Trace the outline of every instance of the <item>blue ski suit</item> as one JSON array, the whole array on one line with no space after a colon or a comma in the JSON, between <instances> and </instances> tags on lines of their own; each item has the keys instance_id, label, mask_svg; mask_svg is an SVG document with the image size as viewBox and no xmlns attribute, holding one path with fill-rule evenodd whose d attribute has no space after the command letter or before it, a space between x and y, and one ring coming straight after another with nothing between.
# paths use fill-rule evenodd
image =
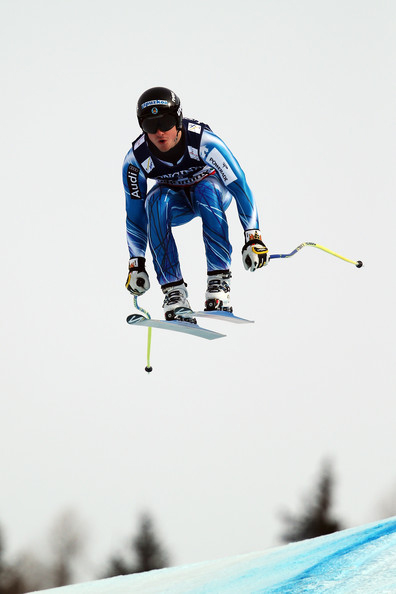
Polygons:
<instances>
[{"instance_id":1,"label":"blue ski suit","mask_svg":"<svg viewBox=\"0 0 396 594\"><path fill-rule=\"evenodd\" d=\"M158 281L161 286L180 281L182 277L177 249L171 227L185 224L197 216L201 217L208 272L228 270L231 264L232 247L229 241L228 226L225 212L234 196L240 221L244 230L259 229L257 208L243 171L226 144L205 124L194 120L183 118L184 152L176 164L166 161L167 152L160 158L151 152L146 135L142 134L135 140L125 158L123 168L123 179L126 201L126 227L130 258L144 257L148 240ZM147 179L155 180L155 184L148 192Z\"/></svg>"}]
</instances>

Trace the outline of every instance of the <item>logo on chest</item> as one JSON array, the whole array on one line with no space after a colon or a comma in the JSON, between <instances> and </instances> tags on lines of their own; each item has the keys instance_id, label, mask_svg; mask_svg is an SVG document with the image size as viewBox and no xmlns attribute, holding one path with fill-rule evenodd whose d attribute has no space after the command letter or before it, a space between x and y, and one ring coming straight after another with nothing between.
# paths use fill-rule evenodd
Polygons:
<instances>
[{"instance_id":1,"label":"logo on chest","mask_svg":"<svg viewBox=\"0 0 396 594\"><path fill-rule=\"evenodd\" d=\"M189 122L188 125L188 131L191 131L196 133L199 134L201 133L201 125L197 124L193 122Z\"/></svg>"},{"instance_id":2,"label":"logo on chest","mask_svg":"<svg viewBox=\"0 0 396 594\"><path fill-rule=\"evenodd\" d=\"M188 150L190 158L194 159L199 161L200 159L198 151L198 149L191 146L188 146Z\"/></svg>"},{"instance_id":3,"label":"logo on chest","mask_svg":"<svg viewBox=\"0 0 396 594\"><path fill-rule=\"evenodd\" d=\"M153 160L151 156L150 156L142 162L142 166L147 173L149 173L153 170L155 165L154 166Z\"/></svg>"}]
</instances>

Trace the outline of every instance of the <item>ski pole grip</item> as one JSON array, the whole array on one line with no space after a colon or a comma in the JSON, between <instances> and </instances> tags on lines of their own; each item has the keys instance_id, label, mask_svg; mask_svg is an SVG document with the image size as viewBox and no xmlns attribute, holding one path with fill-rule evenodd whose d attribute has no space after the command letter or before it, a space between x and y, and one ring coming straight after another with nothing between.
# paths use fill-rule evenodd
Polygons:
<instances>
[{"instance_id":1,"label":"ski pole grip","mask_svg":"<svg viewBox=\"0 0 396 594\"><path fill-rule=\"evenodd\" d=\"M143 278L139 277L136 281L136 285L140 287L144 287L145 282Z\"/></svg>"}]
</instances>

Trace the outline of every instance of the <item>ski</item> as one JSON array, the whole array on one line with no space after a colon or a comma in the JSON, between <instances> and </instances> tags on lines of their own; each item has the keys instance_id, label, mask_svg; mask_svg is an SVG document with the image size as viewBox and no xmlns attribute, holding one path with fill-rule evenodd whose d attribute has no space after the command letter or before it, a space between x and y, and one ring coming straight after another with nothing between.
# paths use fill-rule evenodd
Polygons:
<instances>
[{"instance_id":1,"label":"ski","mask_svg":"<svg viewBox=\"0 0 396 594\"><path fill-rule=\"evenodd\" d=\"M254 323L254 320L251 320L236 316L231 312L227 311L217 310L204 311L193 311L192 314L195 317L207 318L208 319L212 318L216 320L220 320L238 324Z\"/></svg>"},{"instance_id":2,"label":"ski","mask_svg":"<svg viewBox=\"0 0 396 594\"><path fill-rule=\"evenodd\" d=\"M136 326L143 326L156 328L179 332L195 336L209 340L213 340L227 336L225 335L205 328L193 323L174 320L170 321L144 318L146 317L137 314L129 315L126 320L128 324Z\"/></svg>"}]
</instances>

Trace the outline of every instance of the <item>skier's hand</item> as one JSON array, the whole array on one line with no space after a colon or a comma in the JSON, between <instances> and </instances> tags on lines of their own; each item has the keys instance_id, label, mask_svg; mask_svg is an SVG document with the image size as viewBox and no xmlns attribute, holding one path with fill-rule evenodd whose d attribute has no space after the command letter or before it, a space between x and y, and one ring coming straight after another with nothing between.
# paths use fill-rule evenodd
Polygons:
<instances>
[{"instance_id":1,"label":"skier's hand","mask_svg":"<svg viewBox=\"0 0 396 594\"><path fill-rule=\"evenodd\" d=\"M251 230L245 231L245 244L242 250L242 257L244 266L246 270L254 271L258 268L265 266L269 261L269 255L268 250L261 238L261 232L258 230Z\"/></svg>"},{"instance_id":2,"label":"skier's hand","mask_svg":"<svg viewBox=\"0 0 396 594\"><path fill-rule=\"evenodd\" d=\"M125 285L128 291L132 294L138 296L144 294L150 287L150 283L148 275L145 268L145 258L141 257L135 258L130 258L129 263L129 272L127 280Z\"/></svg>"}]
</instances>

